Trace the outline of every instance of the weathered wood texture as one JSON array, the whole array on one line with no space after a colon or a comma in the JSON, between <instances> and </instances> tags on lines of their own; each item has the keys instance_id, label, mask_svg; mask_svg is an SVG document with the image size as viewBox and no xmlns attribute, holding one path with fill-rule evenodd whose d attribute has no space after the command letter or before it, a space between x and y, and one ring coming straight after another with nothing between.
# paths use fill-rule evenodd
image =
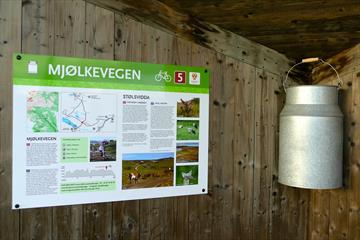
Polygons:
<instances>
[{"instance_id":1,"label":"weathered wood texture","mask_svg":"<svg viewBox=\"0 0 360 240\"><path fill-rule=\"evenodd\" d=\"M344 115L344 189L325 191L312 191L310 200L309 219L309 238L314 240L323 239L335 240L342 239L360 239L360 193L359 189L360 179L359 147L360 143L360 104L360 59L359 50L360 45L345 51L327 60L331 63L339 70L343 85L340 95L340 105ZM314 78L318 84L337 85L337 79L335 74L325 67L321 66L314 70ZM338 60L343 58L348 60ZM345 65L340 64L345 61Z\"/></svg>"},{"instance_id":2,"label":"weathered wood texture","mask_svg":"<svg viewBox=\"0 0 360 240\"><path fill-rule=\"evenodd\" d=\"M0 106L0 222L2 226L0 228L0 239L18 239L20 230L19 221L19 212L11 211L12 163L12 93L12 82L11 77L12 53L15 51L21 51L21 0L7 1L2 0L0 3L0 55Z\"/></svg>"},{"instance_id":3,"label":"weathered wood texture","mask_svg":"<svg viewBox=\"0 0 360 240\"><path fill-rule=\"evenodd\" d=\"M1 220L0 239L187 239L294 239L305 240L307 233L307 220L308 192L282 186L277 183L277 162L278 114L283 104L284 96L281 86L282 71L269 70L226 55L136 21L125 15L105 9L82 0L41 0L17 1L0 0L0 39L1 82L0 107L1 127L0 150L0 184L1 188L0 214ZM60 207L10 211L11 187L11 78L10 69L12 51L22 51L27 53L48 54L83 57L189 65L199 65L208 67L211 73L209 160L209 194L197 196ZM355 226L358 220L354 214L348 225ZM348 199L356 199L354 194Z\"/></svg>"},{"instance_id":4,"label":"weathered wood texture","mask_svg":"<svg viewBox=\"0 0 360 240\"><path fill-rule=\"evenodd\" d=\"M349 49L345 50L326 60L329 63L342 75L346 75L347 73L356 71L356 69L360 64L360 44L359 44ZM332 79L336 78L336 74L333 69L332 69L327 65L323 64L319 64L319 66L316 66L312 71L311 76L313 85L321 82L326 83L324 82L331 83Z\"/></svg>"},{"instance_id":5,"label":"weathered wood texture","mask_svg":"<svg viewBox=\"0 0 360 240\"><path fill-rule=\"evenodd\" d=\"M135 1L129 0L86 0L86 1L114 11L124 13L139 21L171 33L223 54L247 63L259 68L263 68L276 74L284 72L288 69L292 62L282 54L262 45L256 43L229 31L221 28L216 25L200 20L192 15L187 14L187 12L180 12L157 0L139 0ZM299 71L294 73L300 74Z\"/></svg>"},{"instance_id":6,"label":"weathered wood texture","mask_svg":"<svg viewBox=\"0 0 360 240\"><path fill-rule=\"evenodd\" d=\"M227 0L225 1L213 0L204 1L200 0L159 0L180 12L186 13L197 18L216 25L283 53L288 57L295 59L300 59L306 57L320 57L327 58L360 42L359 24L360 16L360 5L358 0L329 0L325 1L311 0L303 1L281 0L275 0L271 1L265 0L245 0L241 1L235 0Z\"/></svg>"}]
</instances>

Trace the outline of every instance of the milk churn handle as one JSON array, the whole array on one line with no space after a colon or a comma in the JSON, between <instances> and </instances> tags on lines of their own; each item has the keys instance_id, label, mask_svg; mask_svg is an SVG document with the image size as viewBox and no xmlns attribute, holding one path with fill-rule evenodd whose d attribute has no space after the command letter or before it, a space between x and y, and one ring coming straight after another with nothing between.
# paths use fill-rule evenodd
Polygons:
<instances>
[{"instance_id":1,"label":"milk churn handle","mask_svg":"<svg viewBox=\"0 0 360 240\"><path fill-rule=\"evenodd\" d=\"M334 70L337 76L338 80L338 89L340 89L343 84L342 80L341 80L339 75L336 69L329 63L325 61L320 58L305 58L307 59L302 59L302 61L298 63L297 63L290 68L287 73L286 76L285 80L283 82L283 87L286 94L286 84L288 77L288 76L292 69L299 65L304 63L308 63L320 61L320 62L329 66Z\"/></svg>"}]
</instances>

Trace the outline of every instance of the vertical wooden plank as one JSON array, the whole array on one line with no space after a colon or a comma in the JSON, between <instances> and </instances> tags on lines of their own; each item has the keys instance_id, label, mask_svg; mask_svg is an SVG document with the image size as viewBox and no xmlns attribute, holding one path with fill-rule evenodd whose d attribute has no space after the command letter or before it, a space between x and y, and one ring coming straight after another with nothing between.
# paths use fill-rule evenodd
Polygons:
<instances>
[{"instance_id":1,"label":"vertical wooden plank","mask_svg":"<svg viewBox=\"0 0 360 240\"><path fill-rule=\"evenodd\" d=\"M54 0L54 8L51 14L54 16L54 23L49 25L49 30L53 31L52 35L49 31L49 40L50 39L54 38L54 48L49 53L62 56L85 57L85 3L81 0ZM65 206L53 208L53 239L82 239L83 223L83 210L82 205L77 205L73 206ZM41 32L36 35L43 35ZM40 30L44 31L41 27ZM42 50L43 46L39 49Z\"/></svg>"},{"instance_id":2,"label":"vertical wooden plank","mask_svg":"<svg viewBox=\"0 0 360 240\"><path fill-rule=\"evenodd\" d=\"M129 18L125 15L116 14L115 17L115 59L119 60L128 61L141 61L141 28L142 24Z\"/></svg>"},{"instance_id":3,"label":"vertical wooden plank","mask_svg":"<svg viewBox=\"0 0 360 240\"><path fill-rule=\"evenodd\" d=\"M273 153L275 154L275 158L272 163L271 169L272 177L271 189L270 194L271 194L270 201L269 211L271 211L269 228L270 228L271 235L270 239L288 239L288 232L292 232L292 229L295 229L296 226L292 226L287 222L288 220L287 216L291 215L287 206L289 202L286 192L289 188L285 186L278 183L278 164L279 148L278 144L279 138L279 114L284 104L285 100L285 94L282 88L281 79L280 77L274 74L268 75L268 79L269 83L268 90L270 93L270 105L274 105L267 110L276 113L276 119L273 116L271 126L275 134L273 141Z\"/></svg>"},{"instance_id":4,"label":"vertical wooden plank","mask_svg":"<svg viewBox=\"0 0 360 240\"><path fill-rule=\"evenodd\" d=\"M210 79L210 100L209 119L210 117L209 127L211 130L209 136L209 147L208 170L208 194L206 195L188 196L188 239L212 239L212 198L211 198L213 190L212 183L212 163L214 148L218 148L218 145L214 146L213 145L217 131L218 126L213 126L217 123L214 117L217 106L211 103L217 95L218 87L220 87L221 83L217 77L219 70L217 67L217 59L216 54L206 49L195 44L192 44L191 65L196 66L202 66L208 68Z\"/></svg>"},{"instance_id":5,"label":"vertical wooden plank","mask_svg":"<svg viewBox=\"0 0 360 240\"><path fill-rule=\"evenodd\" d=\"M235 103L236 111L234 114L235 120L234 133L235 131L234 148L234 160L233 164L234 172L234 179L233 200L234 204L233 209L233 216L235 213L234 229L233 236L240 236L244 239L253 239L252 231L253 223L253 194L254 162L254 133L255 123L254 119L255 103L255 67L244 63L234 63L236 67L234 75L235 87Z\"/></svg>"},{"instance_id":6,"label":"vertical wooden plank","mask_svg":"<svg viewBox=\"0 0 360 240\"><path fill-rule=\"evenodd\" d=\"M114 32L115 26L114 13L110 11L96 6L91 4L86 4L86 56L91 58L108 59L112 60L114 57Z\"/></svg>"},{"instance_id":7,"label":"vertical wooden plank","mask_svg":"<svg viewBox=\"0 0 360 240\"><path fill-rule=\"evenodd\" d=\"M330 192L330 211L329 216L330 214L329 221L329 240L339 240L344 239L344 240L348 239L348 216L347 195L346 190L340 189L338 190L334 190Z\"/></svg>"},{"instance_id":8,"label":"vertical wooden plank","mask_svg":"<svg viewBox=\"0 0 360 240\"><path fill-rule=\"evenodd\" d=\"M270 159L271 179L269 179L271 186L270 193L269 218L270 216L269 223L270 239L286 239L290 240L301 239L306 239L307 235L308 204L309 202L309 190L305 190L286 186L278 183L278 169L279 147L279 115L284 105L286 96L283 89L282 80L278 75L266 73L266 77L262 84L267 84L266 90L267 89L269 98L267 102L263 103L264 105L268 105L266 112L270 117L267 125L269 140L264 147L270 151Z\"/></svg>"},{"instance_id":9,"label":"vertical wooden plank","mask_svg":"<svg viewBox=\"0 0 360 240\"><path fill-rule=\"evenodd\" d=\"M114 13L108 10L90 4L86 4L86 57L101 59L113 59L114 53ZM88 204L84 206L83 221L83 239L112 239L112 203L103 203L101 204Z\"/></svg>"},{"instance_id":10,"label":"vertical wooden plank","mask_svg":"<svg viewBox=\"0 0 360 240\"><path fill-rule=\"evenodd\" d=\"M4 0L0 0L0 70L1 74L0 83L0 165L0 187L1 191L0 198L0 220L1 224L0 231L0 239L19 239L19 211L11 211L12 179L12 78L11 80L12 72L12 53L21 50L21 1L19 0L10 1Z\"/></svg>"},{"instance_id":11,"label":"vertical wooden plank","mask_svg":"<svg viewBox=\"0 0 360 240\"><path fill-rule=\"evenodd\" d=\"M33 0L35 1L24 2L22 9L22 47L23 51L27 53L44 54L48 54L53 53L54 45L54 0L43 1L45 0Z\"/></svg>"},{"instance_id":12,"label":"vertical wooden plank","mask_svg":"<svg viewBox=\"0 0 360 240\"><path fill-rule=\"evenodd\" d=\"M282 185L278 183L274 184L272 190L272 204L270 207L272 211L270 222L271 239L277 239L292 240L297 239L302 240L307 239L308 225L307 223L308 219L308 207L310 194L310 190L299 189L286 186Z\"/></svg>"},{"instance_id":13,"label":"vertical wooden plank","mask_svg":"<svg viewBox=\"0 0 360 240\"><path fill-rule=\"evenodd\" d=\"M232 77L228 73L230 67L227 57L219 56L218 63L221 67L222 71L221 70L222 76L217 80L222 82L219 92L220 118L221 119L220 126L219 146L220 154L217 160L213 162L213 172L214 196L215 200L213 224L213 239L231 239L234 225L232 223L233 220L232 215L232 201L233 181L233 177L234 133L233 129L234 125L234 118L233 116L235 111L234 82L227 79Z\"/></svg>"},{"instance_id":14,"label":"vertical wooden plank","mask_svg":"<svg viewBox=\"0 0 360 240\"><path fill-rule=\"evenodd\" d=\"M189 199L186 195L181 197L176 197L174 200L174 216L175 220L174 225L174 230L175 234L174 239L182 239L186 240L189 236L189 227L188 222L189 224L188 206L189 202L188 201ZM172 58L171 62L174 64L183 65L191 65L191 53L192 44L189 42L176 37L174 37L172 44L172 55L171 53Z\"/></svg>"},{"instance_id":15,"label":"vertical wooden plank","mask_svg":"<svg viewBox=\"0 0 360 240\"><path fill-rule=\"evenodd\" d=\"M85 2L82 0L54 0L55 4L55 8L54 12L55 18L55 24L54 28L55 34L55 42L54 53L59 55L70 56L84 56L85 27Z\"/></svg>"},{"instance_id":16,"label":"vertical wooden plank","mask_svg":"<svg viewBox=\"0 0 360 240\"><path fill-rule=\"evenodd\" d=\"M224 134L223 129L224 121L223 114L224 102L223 96L224 80L225 80L223 72L225 65L225 60L224 55L213 53L211 58L208 59L208 63L210 70L210 114L209 131L210 141L209 146L210 150L209 155L209 161L210 165L209 174L209 195L211 203L211 212L210 216L211 222L211 239L226 239L221 237L222 232L218 232L221 227L221 212L222 208L219 202L221 203L221 193L219 189L220 187L222 162L222 135Z\"/></svg>"},{"instance_id":17,"label":"vertical wooden plank","mask_svg":"<svg viewBox=\"0 0 360 240\"><path fill-rule=\"evenodd\" d=\"M307 239L309 230L308 224L309 214L309 209L310 201L311 191L306 189L302 189L298 191L298 189L293 189L294 193L296 190L299 196L297 199L297 206L298 210L297 211L297 215L295 211L295 214L291 217L295 218L296 222L295 226L297 226L296 229L296 233L293 235L297 237L296 239L302 240Z\"/></svg>"},{"instance_id":18,"label":"vertical wooden plank","mask_svg":"<svg viewBox=\"0 0 360 240\"><path fill-rule=\"evenodd\" d=\"M253 222L254 227L253 229L254 239L269 239L270 228L268 228L269 224L269 216L270 194L272 174L271 169L273 159L274 147L274 136L272 122L274 113L269 103L271 96L272 82L269 78L268 73L262 70L256 70L255 117L256 126L255 129L255 137L254 180L254 189Z\"/></svg>"},{"instance_id":19,"label":"vertical wooden plank","mask_svg":"<svg viewBox=\"0 0 360 240\"><path fill-rule=\"evenodd\" d=\"M312 231L308 234L311 234L310 238L314 240L318 240L329 239L329 191L325 190L312 190L311 193L311 200L312 204L311 208L312 216L311 224L309 231Z\"/></svg>"},{"instance_id":20,"label":"vertical wooden plank","mask_svg":"<svg viewBox=\"0 0 360 240\"><path fill-rule=\"evenodd\" d=\"M141 24L124 16L125 15L115 14L115 60L140 61L141 59ZM112 224L113 228L113 239L139 239L140 234L139 221L139 201L127 201L125 202L119 202L113 203L113 220Z\"/></svg>"},{"instance_id":21,"label":"vertical wooden plank","mask_svg":"<svg viewBox=\"0 0 360 240\"><path fill-rule=\"evenodd\" d=\"M360 151L360 111L360 69L358 66L353 74L352 89L352 120L351 127L352 135L349 139L351 148L350 167L350 181L348 198L349 210L349 239L360 239L360 191L359 187L360 181L360 163L359 159Z\"/></svg>"},{"instance_id":22,"label":"vertical wooden plank","mask_svg":"<svg viewBox=\"0 0 360 240\"><path fill-rule=\"evenodd\" d=\"M22 10L23 15L22 22L22 52L37 54L53 54L53 27L54 1L49 1L37 0L30 2L24 2ZM52 235L52 208L42 208L40 209L32 209L22 210L21 215L21 228L20 239L51 239Z\"/></svg>"},{"instance_id":23,"label":"vertical wooden plank","mask_svg":"<svg viewBox=\"0 0 360 240\"><path fill-rule=\"evenodd\" d=\"M329 217L330 221L329 226L329 240L335 240L348 239L349 233L349 216L348 197L347 188L348 190L349 165L351 149L351 142L346 138L352 136L351 125L352 119L351 115L352 107L352 88L353 72L348 74L344 74L341 78L344 83L341 91L339 91L340 95L340 100L339 104L343 112L344 116L344 181L344 189L340 189L334 190L330 192L330 210ZM337 84L337 79L333 79L332 84Z\"/></svg>"}]
</instances>

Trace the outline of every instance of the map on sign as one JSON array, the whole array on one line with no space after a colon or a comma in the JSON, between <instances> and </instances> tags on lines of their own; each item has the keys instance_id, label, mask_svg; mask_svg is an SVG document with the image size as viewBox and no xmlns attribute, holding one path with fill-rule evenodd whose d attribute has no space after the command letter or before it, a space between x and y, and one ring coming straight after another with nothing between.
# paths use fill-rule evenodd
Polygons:
<instances>
[{"instance_id":1,"label":"map on sign","mask_svg":"<svg viewBox=\"0 0 360 240\"><path fill-rule=\"evenodd\" d=\"M71 93L63 93L61 97L61 131L78 132L112 132L116 131L115 117L116 111L116 95L108 94L90 94L75 92Z\"/></svg>"},{"instance_id":2,"label":"map on sign","mask_svg":"<svg viewBox=\"0 0 360 240\"><path fill-rule=\"evenodd\" d=\"M59 95L57 92L35 91L29 91L27 98L27 123L28 129L32 132L58 132L58 119L59 99Z\"/></svg>"}]
</instances>

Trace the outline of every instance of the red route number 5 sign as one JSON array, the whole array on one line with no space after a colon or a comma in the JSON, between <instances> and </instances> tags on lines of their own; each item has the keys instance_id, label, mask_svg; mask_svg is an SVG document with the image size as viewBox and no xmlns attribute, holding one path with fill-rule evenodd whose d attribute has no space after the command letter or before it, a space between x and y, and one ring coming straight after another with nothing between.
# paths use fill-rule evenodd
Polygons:
<instances>
[{"instance_id":1,"label":"red route number 5 sign","mask_svg":"<svg viewBox=\"0 0 360 240\"><path fill-rule=\"evenodd\" d=\"M184 71L175 71L174 76L175 74L174 79L175 83L180 84L185 84L186 82L186 72Z\"/></svg>"}]
</instances>

